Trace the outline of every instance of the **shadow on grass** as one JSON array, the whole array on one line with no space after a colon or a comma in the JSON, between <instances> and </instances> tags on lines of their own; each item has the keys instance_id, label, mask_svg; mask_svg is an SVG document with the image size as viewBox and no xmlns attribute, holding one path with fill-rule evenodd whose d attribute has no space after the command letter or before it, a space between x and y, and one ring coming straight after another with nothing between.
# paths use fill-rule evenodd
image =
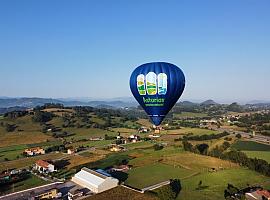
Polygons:
<instances>
[{"instance_id":1,"label":"shadow on grass","mask_svg":"<svg viewBox=\"0 0 270 200\"><path fill-rule=\"evenodd\" d=\"M127 180L128 178L128 174L124 172L119 171L115 171L111 173L112 177L116 178L121 182L123 182Z\"/></svg>"},{"instance_id":2,"label":"shadow on grass","mask_svg":"<svg viewBox=\"0 0 270 200\"><path fill-rule=\"evenodd\" d=\"M209 186L200 186L195 189L196 190L203 190L209 188Z\"/></svg>"},{"instance_id":3,"label":"shadow on grass","mask_svg":"<svg viewBox=\"0 0 270 200\"><path fill-rule=\"evenodd\" d=\"M58 169L62 169L66 168L66 165L67 167L70 163L68 159L64 159L66 160L58 160L54 162L55 167Z\"/></svg>"}]
</instances>

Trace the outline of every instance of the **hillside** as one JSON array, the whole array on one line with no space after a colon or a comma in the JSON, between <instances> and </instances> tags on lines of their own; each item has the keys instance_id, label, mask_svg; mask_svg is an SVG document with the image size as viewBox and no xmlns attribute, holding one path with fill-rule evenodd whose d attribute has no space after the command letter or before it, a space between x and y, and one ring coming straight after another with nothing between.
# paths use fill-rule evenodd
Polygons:
<instances>
[{"instance_id":1,"label":"hillside","mask_svg":"<svg viewBox=\"0 0 270 200\"><path fill-rule=\"evenodd\" d=\"M195 199L201 196L209 196L209 200L222 199L228 183L244 188L248 184L259 184L264 187L269 187L270 178L263 174L249 169L227 159L221 160L222 155L234 148L246 153L250 157L259 157L269 161L269 155L266 150L270 147L266 144L262 145L255 142L246 142L239 139L234 134L226 133L217 129L217 123L208 120L219 113L224 113L229 115L223 105L211 107L188 103L184 106L178 103L162 124L163 128L159 134L154 134L152 123L141 108L117 109L108 109L96 107L65 107L60 104L48 104L25 111L14 111L0 116L0 171L11 169L29 169L39 159L51 160L61 166L53 176L60 179L64 178L69 179L82 167L106 169L126 163L132 168L121 174L112 174L127 185L141 189L170 179L180 179L182 189L177 199ZM116 199L130 199L134 198L147 199L155 199L157 196L130 192L119 187L88 199L102 199L107 194L111 195ZM27 157L23 152L26 148L39 147L45 149L46 154ZM117 144L121 145L124 149L123 151L111 152L109 148ZM140 138L135 141L127 139L132 135L136 135ZM68 149L73 149L77 152L70 155L66 154ZM197 189L199 181L202 181L202 189ZM23 184L31 179L21 182L18 186ZM220 123L229 123L221 120Z\"/></svg>"},{"instance_id":2,"label":"hillside","mask_svg":"<svg viewBox=\"0 0 270 200\"><path fill-rule=\"evenodd\" d=\"M201 105L216 105L219 103L214 102L216 101L211 100L207 100L203 102L202 101Z\"/></svg>"}]
</instances>

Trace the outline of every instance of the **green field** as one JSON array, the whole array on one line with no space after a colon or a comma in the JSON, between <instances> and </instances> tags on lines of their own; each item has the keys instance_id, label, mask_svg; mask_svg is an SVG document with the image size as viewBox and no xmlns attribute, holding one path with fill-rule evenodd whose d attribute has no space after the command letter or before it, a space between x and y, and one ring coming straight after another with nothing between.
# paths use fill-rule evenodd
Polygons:
<instances>
[{"instance_id":1,"label":"green field","mask_svg":"<svg viewBox=\"0 0 270 200\"><path fill-rule=\"evenodd\" d=\"M248 157L252 158L256 158L266 160L269 164L270 162L270 152L268 151L242 151L247 154Z\"/></svg>"},{"instance_id":2,"label":"green field","mask_svg":"<svg viewBox=\"0 0 270 200\"><path fill-rule=\"evenodd\" d=\"M180 147L167 147L163 149L158 151L154 151L153 149L146 149L134 150L132 154L135 158L130 160L129 164L134 167L128 172L128 178L125 183L134 187L140 188L155 184L172 178L179 178L181 179L190 177L195 175L201 173L207 172L209 168L214 168L218 169L222 166L222 169L233 169L239 167L235 164L215 158L207 156L204 156L183 151Z\"/></svg>"},{"instance_id":3,"label":"green field","mask_svg":"<svg viewBox=\"0 0 270 200\"><path fill-rule=\"evenodd\" d=\"M195 128L181 127L181 129L172 130L162 131L162 133L169 134L179 134L184 135L189 134L198 135L202 135L207 134L205 135L216 134L220 132L218 131L212 130L200 128Z\"/></svg>"},{"instance_id":4,"label":"green field","mask_svg":"<svg viewBox=\"0 0 270 200\"><path fill-rule=\"evenodd\" d=\"M106 146L112 143L112 140L101 140L99 141L94 141L78 142L74 143L70 145L67 145L68 147L71 146L74 148L77 147L82 146L82 145L86 147L101 147Z\"/></svg>"},{"instance_id":5,"label":"green field","mask_svg":"<svg viewBox=\"0 0 270 200\"><path fill-rule=\"evenodd\" d=\"M7 169L11 169L18 168L16 169L22 168L26 168L26 167L31 165L35 163L36 161L40 159L44 159L44 160L48 159L52 160L61 158L64 155L61 153L50 153L48 154L42 155L30 157L24 157L19 159L8 161L0 162L0 172Z\"/></svg>"},{"instance_id":6,"label":"green field","mask_svg":"<svg viewBox=\"0 0 270 200\"><path fill-rule=\"evenodd\" d=\"M189 176L194 172L191 170L186 169L182 168L174 168L173 166L160 163L158 163L152 165L134 168L128 171L128 178L125 182L125 184L138 188L142 188L171 179L177 177L181 179L185 177Z\"/></svg>"},{"instance_id":7,"label":"green field","mask_svg":"<svg viewBox=\"0 0 270 200\"><path fill-rule=\"evenodd\" d=\"M5 159L12 160L14 160L18 158L23 158L22 152L23 153L25 149L35 147L42 147L46 149L47 147L55 145L59 145L63 143L58 140L56 140L54 141L43 142L41 143L27 144L17 145L5 147L0 147L0 162L5 161Z\"/></svg>"},{"instance_id":8,"label":"green field","mask_svg":"<svg viewBox=\"0 0 270 200\"><path fill-rule=\"evenodd\" d=\"M201 118L209 116L205 113L201 113L187 112L183 112L179 113L173 114L173 117L177 119L186 118Z\"/></svg>"},{"instance_id":9,"label":"green field","mask_svg":"<svg viewBox=\"0 0 270 200\"><path fill-rule=\"evenodd\" d=\"M233 144L231 148L244 152L248 157L252 158L256 158L265 160L270 163L270 145L258 143L253 141L237 141L237 142Z\"/></svg>"},{"instance_id":10,"label":"green field","mask_svg":"<svg viewBox=\"0 0 270 200\"><path fill-rule=\"evenodd\" d=\"M80 153L78 154L85 157L89 157L93 156L93 153L87 151L85 152Z\"/></svg>"},{"instance_id":11,"label":"green field","mask_svg":"<svg viewBox=\"0 0 270 200\"><path fill-rule=\"evenodd\" d=\"M15 131L11 132L7 132L4 127L0 126L0 139L1 137L0 147L12 146L22 144L36 143L45 142L49 139L53 139L52 137L41 132L41 127L39 123L35 123L31 121L31 116L26 116L15 119L11 120L12 119L5 118L2 120L4 123L15 124L16 124L17 127Z\"/></svg>"},{"instance_id":12,"label":"green field","mask_svg":"<svg viewBox=\"0 0 270 200\"><path fill-rule=\"evenodd\" d=\"M268 188L270 187L270 178L264 176L256 172L241 168L236 169L229 169L211 173L209 172L204 173L185 179L181 180L182 189L177 199L179 200L196 199L215 200L224 199L224 190L226 189L228 182L240 188L248 186L246 184L254 185L258 184ZM196 190L201 179L202 185L206 188L202 190Z\"/></svg>"},{"instance_id":13,"label":"green field","mask_svg":"<svg viewBox=\"0 0 270 200\"><path fill-rule=\"evenodd\" d=\"M207 156L204 156L183 151L177 148L169 147L159 151L155 151L150 149L133 151L134 156L137 154L137 158L131 159L129 163L134 167L128 171L128 177L124 184L139 188L145 187L173 178L177 178L181 180L182 190L178 198L179 200L194 199L205 199L210 200L223 199L224 191L229 183L239 187L244 187L248 184L254 185L259 184L267 188L270 188L270 178L264 176L258 173L241 167L236 164L230 162ZM202 190L197 190L198 184L200 180L202 180L204 189ZM210 172L211 167L218 170L215 172Z\"/></svg>"},{"instance_id":14,"label":"green field","mask_svg":"<svg viewBox=\"0 0 270 200\"><path fill-rule=\"evenodd\" d=\"M112 128L111 130L118 133L119 131L122 136L124 134L127 135L127 136L131 134L136 134L138 131L134 129L128 128Z\"/></svg>"},{"instance_id":15,"label":"green field","mask_svg":"<svg viewBox=\"0 0 270 200\"><path fill-rule=\"evenodd\" d=\"M76 140L85 139L89 139L91 137L104 137L105 135L106 134L112 136L116 136L117 134L117 133L104 130L96 128L88 128L90 129L84 128L66 128L62 130L70 133L75 134L65 138L68 140L72 138Z\"/></svg>"},{"instance_id":16,"label":"green field","mask_svg":"<svg viewBox=\"0 0 270 200\"><path fill-rule=\"evenodd\" d=\"M263 144L252 141L238 141L232 145L232 148L242 151L270 151L270 145Z\"/></svg>"},{"instance_id":17,"label":"green field","mask_svg":"<svg viewBox=\"0 0 270 200\"><path fill-rule=\"evenodd\" d=\"M119 164L119 162L125 159L128 160L130 159L127 152L121 152L123 153L119 153L109 154L106 158L84 165L85 166L89 168L100 168L102 169L113 166L114 165Z\"/></svg>"},{"instance_id":18,"label":"green field","mask_svg":"<svg viewBox=\"0 0 270 200\"><path fill-rule=\"evenodd\" d=\"M0 148L0 162L4 161L5 159L12 160L23 157L22 155L21 155L25 148L26 150L27 146L28 145L15 145L17 146L1 147Z\"/></svg>"},{"instance_id":19,"label":"green field","mask_svg":"<svg viewBox=\"0 0 270 200\"><path fill-rule=\"evenodd\" d=\"M105 123L105 121L104 120L97 117L98 116L93 115L91 118L91 121L98 124L104 125Z\"/></svg>"},{"instance_id":20,"label":"green field","mask_svg":"<svg viewBox=\"0 0 270 200\"><path fill-rule=\"evenodd\" d=\"M153 147L154 143L146 141L142 141L134 143L129 143L122 146L124 146L129 149L144 148Z\"/></svg>"},{"instance_id":21,"label":"green field","mask_svg":"<svg viewBox=\"0 0 270 200\"><path fill-rule=\"evenodd\" d=\"M43 180L33 175L29 175L31 176L27 179L16 183L14 183L14 185L7 186L4 188L0 188L0 194L5 194L19 191L35 187L43 185L50 183L48 182Z\"/></svg>"}]
</instances>

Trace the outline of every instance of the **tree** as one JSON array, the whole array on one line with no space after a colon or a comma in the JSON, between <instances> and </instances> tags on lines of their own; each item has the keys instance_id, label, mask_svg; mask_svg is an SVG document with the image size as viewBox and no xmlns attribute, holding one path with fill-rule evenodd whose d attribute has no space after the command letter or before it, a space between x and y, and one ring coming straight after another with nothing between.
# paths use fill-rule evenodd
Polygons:
<instances>
[{"instance_id":1,"label":"tree","mask_svg":"<svg viewBox=\"0 0 270 200\"><path fill-rule=\"evenodd\" d=\"M223 142L222 146L223 150L225 150L229 148L230 147L230 143L226 141L224 142Z\"/></svg>"},{"instance_id":2,"label":"tree","mask_svg":"<svg viewBox=\"0 0 270 200\"><path fill-rule=\"evenodd\" d=\"M106 134L105 133L104 139L107 140L112 140L116 138L114 136L110 136Z\"/></svg>"},{"instance_id":3,"label":"tree","mask_svg":"<svg viewBox=\"0 0 270 200\"><path fill-rule=\"evenodd\" d=\"M170 185L172 189L175 194L175 199L177 197L181 190L182 189L180 180L178 179L171 179L170 181Z\"/></svg>"},{"instance_id":4,"label":"tree","mask_svg":"<svg viewBox=\"0 0 270 200\"><path fill-rule=\"evenodd\" d=\"M237 133L239 134L236 134L236 138L240 139L242 137L241 134Z\"/></svg>"},{"instance_id":5,"label":"tree","mask_svg":"<svg viewBox=\"0 0 270 200\"><path fill-rule=\"evenodd\" d=\"M170 182L170 184L162 187L158 189L157 190L156 195L157 193L158 198L162 200L172 200L176 199L181 190L181 184L179 179L171 179Z\"/></svg>"},{"instance_id":6,"label":"tree","mask_svg":"<svg viewBox=\"0 0 270 200\"><path fill-rule=\"evenodd\" d=\"M156 192L159 199L162 200L174 200L175 198L175 194L170 185L167 185L162 187L156 190L158 191Z\"/></svg>"},{"instance_id":7,"label":"tree","mask_svg":"<svg viewBox=\"0 0 270 200\"><path fill-rule=\"evenodd\" d=\"M50 121L53 117L54 115L53 114L48 112L36 111L33 117L32 118L33 121L36 122L44 123Z\"/></svg>"},{"instance_id":8,"label":"tree","mask_svg":"<svg viewBox=\"0 0 270 200\"><path fill-rule=\"evenodd\" d=\"M224 198L227 200L231 200L238 199L241 200L244 199L242 200L246 199L243 193L242 192L241 193L239 189L231 184L228 184L227 189L224 190ZM237 195L237 198L236 197Z\"/></svg>"},{"instance_id":9,"label":"tree","mask_svg":"<svg viewBox=\"0 0 270 200\"><path fill-rule=\"evenodd\" d=\"M242 106L239 105L235 102L233 103L229 105L228 105L226 109L228 110L226 111L238 112L242 112L243 110Z\"/></svg>"},{"instance_id":10,"label":"tree","mask_svg":"<svg viewBox=\"0 0 270 200\"><path fill-rule=\"evenodd\" d=\"M153 146L155 151L162 150L163 148L163 146L159 144L156 144Z\"/></svg>"},{"instance_id":11,"label":"tree","mask_svg":"<svg viewBox=\"0 0 270 200\"><path fill-rule=\"evenodd\" d=\"M201 144L196 145L197 150L198 148L199 153L203 155L207 155L207 153L209 146L208 144L203 143Z\"/></svg>"},{"instance_id":12,"label":"tree","mask_svg":"<svg viewBox=\"0 0 270 200\"><path fill-rule=\"evenodd\" d=\"M198 184L198 187L201 187L202 185L202 180L200 180Z\"/></svg>"},{"instance_id":13,"label":"tree","mask_svg":"<svg viewBox=\"0 0 270 200\"><path fill-rule=\"evenodd\" d=\"M184 150L187 151L193 151L193 145L186 140L185 140L182 142Z\"/></svg>"},{"instance_id":14,"label":"tree","mask_svg":"<svg viewBox=\"0 0 270 200\"><path fill-rule=\"evenodd\" d=\"M8 132L12 132L16 129L16 125L12 125L7 123L6 126L5 130Z\"/></svg>"}]
</instances>

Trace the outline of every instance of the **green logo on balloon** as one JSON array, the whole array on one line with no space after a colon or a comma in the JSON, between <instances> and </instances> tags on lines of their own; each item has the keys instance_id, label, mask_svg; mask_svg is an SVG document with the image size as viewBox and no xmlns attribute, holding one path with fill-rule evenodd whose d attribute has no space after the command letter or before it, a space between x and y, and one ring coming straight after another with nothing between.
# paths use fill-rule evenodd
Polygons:
<instances>
[{"instance_id":1,"label":"green logo on balloon","mask_svg":"<svg viewBox=\"0 0 270 200\"><path fill-rule=\"evenodd\" d=\"M142 74L138 75L137 78L137 88L140 95L146 95L146 93L149 95L156 95L158 92L158 95L166 95L167 91L167 75L164 73L159 73L157 76L154 72L150 72L145 76Z\"/></svg>"}]
</instances>

